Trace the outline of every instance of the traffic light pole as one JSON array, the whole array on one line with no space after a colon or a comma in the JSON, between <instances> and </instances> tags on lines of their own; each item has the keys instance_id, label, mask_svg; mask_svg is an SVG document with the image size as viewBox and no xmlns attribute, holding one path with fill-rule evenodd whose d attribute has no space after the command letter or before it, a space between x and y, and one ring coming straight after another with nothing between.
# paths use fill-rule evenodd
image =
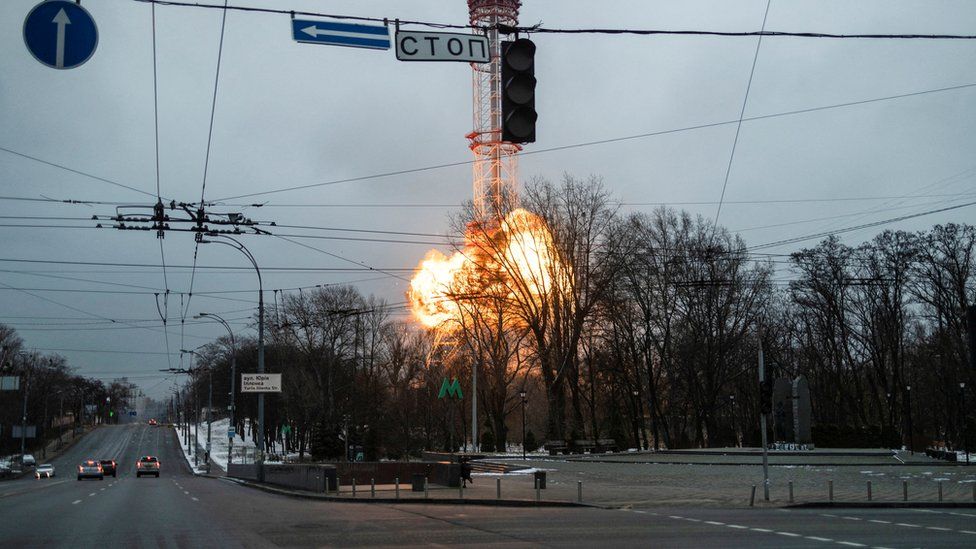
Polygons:
<instances>
[{"instance_id":1,"label":"traffic light pole","mask_svg":"<svg viewBox=\"0 0 976 549\"><path fill-rule=\"evenodd\" d=\"M768 456L767 431L767 415L764 411L760 416L761 430L762 456L763 472L764 500L768 502L770 498L769 493ZM758 372L760 384L765 383L765 373L764 358L761 335L760 331L758 351Z\"/></svg>"}]
</instances>

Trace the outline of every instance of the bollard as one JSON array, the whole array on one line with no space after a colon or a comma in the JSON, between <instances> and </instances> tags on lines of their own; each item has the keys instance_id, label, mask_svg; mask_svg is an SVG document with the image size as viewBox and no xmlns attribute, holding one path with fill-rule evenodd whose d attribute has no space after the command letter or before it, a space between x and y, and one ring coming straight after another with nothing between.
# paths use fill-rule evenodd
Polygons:
<instances>
[{"instance_id":1,"label":"bollard","mask_svg":"<svg viewBox=\"0 0 976 549\"><path fill-rule=\"evenodd\" d=\"M833 495L833 482L832 480L828 480L828 501L832 502L834 498Z\"/></svg>"},{"instance_id":2,"label":"bollard","mask_svg":"<svg viewBox=\"0 0 976 549\"><path fill-rule=\"evenodd\" d=\"M788 485L789 489L789 503L794 503L794 490L793 481L789 481Z\"/></svg>"},{"instance_id":3,"label":"bollard","mask_svg":"<svg viewBox=\"0 0 976 549\"><path fill-rule=\"evenodd\" d=\"M424 476L424 495L425 499L429 499L429 494L428 477Z\"/></svg>"},{"instance_id":4,"label":"bollard","mask_svg":"<svg viewBox=\"0 0 976 549\"><path fill-rule=\"evenodd\" d=\"M908 482L907 480L903 480L903 501L908 501Z\"/></svg>"},{"instance_id":5,"label":"bollard","mask_svg":"<svg viewBox=\"0 0 976 549\"><path fill-rule=\"evenodd\" d=\"M459 488L459 494L458 492L459 499L463 499L463 495L464 485L465 484L462 479L462 481L459 485L458 490Z\"/></svg>"},{"instance_id":6,"label":"bollard","mask_svg":"<svg viewBox=\"0 0 976 549\"><path fill-rule=\"evenodd\" d=\"M539 479L535 479L536 503L537 501L537 503L541 500L541 496L540 483Z\"/></svg>"},{"instance_id":7,"label":"bollard","mask_svg":"<svg viewBox=\"0 0 976 549\"><path fill-rule=\"evenodd\" d=\"M974 484L972 488L972 498L975 503L976 501L976 484Z\"/></svg>"},{"instance_id":8,"label":"bollard","mask_svg":"<svg viewBox=\"0 0 976 549\"><path fill-rule=\"evenodd\" d=\"M375 478L371 478L371 498L375 498Z\"/></svg>"},{"instance_id":9,"label":"bollard","mask_svg":"<svg viewBox=\"0 0 976 549\"><path fill-rule=\"evenodd\" d=\"M941 502L943 501L943 481L939 480L941 481L938 481L938 501Z\"/></svg>"},{"instance_id":10,"label":"bollard","mask_svg":"<svg viewBox=\"0 0 976 549\"><path fill-rule=\"evenodd\" d=\"M399 499L400 493L399 477L395 477L395 499Z\"/></svg>"},{"instance_id":11,"label":"bollard","mask_svg":"<svg viewBox=\"0 0 976 549\"><path fill-rule=\"evenodd\" d=\"M867 499L868 501L872 501L872 484L871 480L866 482L867 492Z\"/></svg>"},{"instance_id":12,"label":"bollard","mask_svg":"<svg viewBox=\"0 0 976 549\"><path fill-rule=\"evenodd\" d=\"M577 488L577 501L578 503L582 503L583 499L583 485L582 481L578 481Z\"/></svg>"},{"instance_id":13,"label":"bollard","mask_svg":"<svg viewBox=\"0 0 976 549\"><path fill-rule=\"evenodd\" d=\"M750 502L750 507L753 507L754 505L756 489L756 485L752 485L751 489Z\"/></svg>"},{"instance_id":14,"label":"bollard","mask_svg":"<svg viewBox=\"0 0 976 549\"><path fill-rule=\"evenodd\" d=\"M501 498L501 479L497 477L496 482L496 499L500 500Z\"/></svg>"},{"instance_id":15,"label":"bollard","mask_svg":"<svg viewBox=\"0 0 976 549\"><path fill-rule=\"evenodd\" d=\"M340 493L340 488L341 484L340 479L337 475L336 479L335 494L338 497Z\"/></svg>"},{"instance_id":16,"label":"bollard","mask_svg":"<svg viewBox=\"0 0 976 549\"><path fill-rule=\"evenodd\" d=\"M352 490L352 497L355 498L357 494L356 481L355 477L353 477L351 486Z\"/></svg>"}]
</instances>

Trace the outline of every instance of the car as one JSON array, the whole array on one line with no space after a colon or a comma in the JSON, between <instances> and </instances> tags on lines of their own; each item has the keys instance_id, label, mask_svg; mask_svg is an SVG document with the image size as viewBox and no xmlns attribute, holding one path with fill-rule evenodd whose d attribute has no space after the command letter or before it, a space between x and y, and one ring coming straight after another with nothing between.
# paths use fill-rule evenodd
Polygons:
<instances>
[{"instance_id":1,"label":"car","mask_svg":"<svg viewBox=\"0 0 976 549\"><path fill-rule=\"evenodd\" d=\"M117 465L115 460L100 460L99 462L102 467L104 475L110 475L113 477L117 477Z\"/></svg>"},{"instance_id":2,"label":"car","mask_svg":"<svg viewBox=\"0 0 976 549\"><path fill-rule=\"evenodd\" d=\"M155 456L143 456L137 463L137 478L146 475L152 475L158 478L160 474L161 463L159 461Z\"/></svg>"},{"instance_id":3,"label":"car","mask_svg":"<svg viewBox=\"0 0 976 549\"><path fill-rule=\"evenodd\" d=\"M78 468L77 478L79 481L85 478L96 478L100 480L104 480L104 473L101 464L95 460L89 459L81 463Z\"/></svg>"},{"instance_id":4,"label":"car","mask_svg":"<svg viewBox=\"0 0 976 549\"><path fill-rule=\"evenodd\" d=\"M23 467L33 467L36 465L36 461L33 455L29 454L24 454L21 458L21 462Z\"/></svg>"},{"instance_id":5,"label":"car","mask_svg":"<svg viewBox=\"0 0 976 549\"><path fill-rule=\"evenodd\" d=\"M50 478L55 476L55 470L53 464L40 464L35 470L35 479L46 478Z\"/></svg>"},{"instance_id":6,"label":"car","mask_svg":"<svg viewBox=\"0 0 976 549\"><path fill-rule=\"evenodd\" d=\"M152 419L150 419L148 423L151 426L157 426L158 424L156 419L154 418Z\"/></svg>"}]
</instances>

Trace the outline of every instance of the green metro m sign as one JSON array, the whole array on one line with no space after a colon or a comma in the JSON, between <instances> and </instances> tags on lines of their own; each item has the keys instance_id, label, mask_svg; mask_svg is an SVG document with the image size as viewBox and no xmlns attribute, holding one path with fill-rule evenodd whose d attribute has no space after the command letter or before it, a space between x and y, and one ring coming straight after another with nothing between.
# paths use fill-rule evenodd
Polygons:
<instances>
[{"instance_id":1,"label":"green metro m sign","mask_svg":"<svg viewBox=\"0 0 976 549\"><path fill-rule=\"evenodd\" d=\"M459 400L463 398L462 390L459 382L457 378L454 378L450 383L446 377L442 383L438 396L439 399L443 399L447 396Z\"/></svg>"}]
</instances>

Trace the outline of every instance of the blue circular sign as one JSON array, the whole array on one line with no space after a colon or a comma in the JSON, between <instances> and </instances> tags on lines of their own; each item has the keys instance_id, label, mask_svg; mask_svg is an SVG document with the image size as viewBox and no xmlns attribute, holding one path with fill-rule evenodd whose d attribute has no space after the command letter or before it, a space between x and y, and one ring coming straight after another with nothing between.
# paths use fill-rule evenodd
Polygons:
<instances>
[{"instance_id":1,"label":"blue circular sign","mask_svg":"<svg viewBox=\"0 0 976 549\"><path fill-rule=\"evenodd\" d=\"M84 8L72 1L64 0L49 0L36 5L26 17L23 30L25 45L34 57L43 64L56 69L70 69L85 63L95 51L98 40L97 28L92 17Z\"/></svg>"}]
</instances>

